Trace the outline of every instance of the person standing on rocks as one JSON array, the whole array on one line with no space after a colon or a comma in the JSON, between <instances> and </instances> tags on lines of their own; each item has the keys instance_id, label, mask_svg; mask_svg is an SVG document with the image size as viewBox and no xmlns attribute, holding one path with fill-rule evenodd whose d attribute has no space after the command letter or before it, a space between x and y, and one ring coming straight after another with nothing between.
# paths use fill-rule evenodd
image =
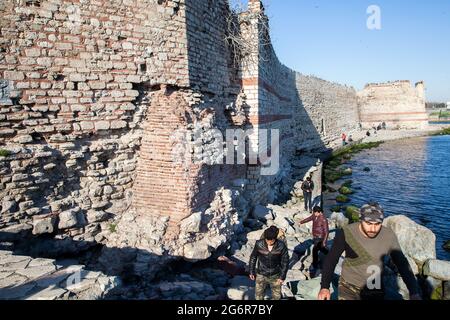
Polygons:
<instances>
[{"instance_id":1,"label":"person standing on rocks","mask_svg":"<svg viewBox=\"0 0 450 320\"><path fill-rule=\"evenodd\" d=\"M279 230L275 225L264 231L264 239L257 241L251 255L249 264L250 274L250 278L252 281L256 281L255 292L256 300L264 300L265 291L268 285L271 287L272 295L272 300L281 300L281 287L286 278L289 261L289 256L287 247L285 243L278 239Z\"/></svg>"},{"instance_id":2,"label":"person standing on rocks","mask_svg":"<svg viewBox=\"0 0 450 320\"><path fill-rule=\"evenodd\" d=\"M345 146L347 145L347 135L344 133L343 132L341 137L342 139L342 145Z\"/></svg>"},{"instance_id":3,"label":"person standing on rocks","mask_svg":"<svg viewBox=\"0 0 450 320\"><path fill-rule=\"evenodd\" d=\"M339 283L339 300L383 300L385 295L385 289L383 284L384 260L386 256L390 256L398 270L409 291L411 300L420 300L418 284L409 264L401 249L395 233L389 228L382 226L384 218L384 211L378 203L372 202L363 206L360 211L361 221L347 226L337 232L332 248L324 262L321 284L321 289L318 296L318 300L330 300L330 286L335 268L341 255L345 250L345 257Z\"/></svg>"},{"instance_id":4,"label":"person standing on rocks","mask_svg":"<svg viewBox=\"0 0 450 320\"><path fill-rule=\"evenodd\" d=\"M314 184L310 176L302 183L301 188L303 191L305 206L305 211L310 211L308 212L312 213L312 193L314 189Z\"/></svg>"},{"instance_id":5,"label":"person standing on rocks","mask_svg":"<svg viewBox=\"0 0 450 320\"><path fill-rule=\"evenodd\" d=\"M316 275L319 268L319 251L325 254L328 254L327 244L329 233L329 226L328 221L324 214L322 209L319 205L313 208L313 214L309 217L301 221L300 224L301 225L312 221L313 223L312 229L314 245L313 250L312 276Z\"/></svg>"}]
</instances>

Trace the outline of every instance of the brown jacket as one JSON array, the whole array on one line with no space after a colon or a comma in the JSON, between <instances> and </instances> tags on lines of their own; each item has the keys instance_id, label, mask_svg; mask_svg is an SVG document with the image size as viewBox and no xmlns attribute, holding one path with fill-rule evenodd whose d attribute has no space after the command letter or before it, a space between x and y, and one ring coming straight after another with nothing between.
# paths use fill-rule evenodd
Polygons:
<instances>
[{"instance_id":1,"label":"brown jacket","mask_svg":"<svg viewBox=\"0 0 450 320\"><path fill-rule=\"evenodd\" d=\"M312 231L313 235L314 238L318 238L322 239L325 243L328 239L329 230L328 221L324 215L322 214L317 217L314 214L309 217L301 221L300 224L308 223L308 222L312 221L313 223Z\"/></svg>"}]
</instances>

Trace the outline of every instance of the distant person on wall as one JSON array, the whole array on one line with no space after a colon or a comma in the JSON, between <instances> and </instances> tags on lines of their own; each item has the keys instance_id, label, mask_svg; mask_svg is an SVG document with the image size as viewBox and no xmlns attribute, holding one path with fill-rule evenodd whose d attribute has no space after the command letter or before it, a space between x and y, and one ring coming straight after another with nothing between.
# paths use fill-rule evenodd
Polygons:
<instances>
[{"instance_id":1,"label":"distant person on wall","mask_svg":"<svg viewBox=\"0 0 450 320\"><path fill-rule=\"evenodd\" d=\"M314 189L314 183L311 178L310 176L302 183L301 188L303 191L305 206L305 211L310 211L308 212L312 213L312 193Z\"/></svg>"},{"instance_id":2,"label":"distant person on wall","mask_svg":"<svg viewBox=\"0 0 450 320\"><path fill-rule=\"evenodd\" d=\"M384 260L388 255L392 259L409 291L411 300L420 300L418 284L409 264L402 251L396 236L392 229L383 226L384 212L379 204L372 202L363 206L360 211L360 222L349 225L337 232L332 248L325 260L322 273L321 288L318 296L318 300L330 300L330 286L335 268L341 255L345 250L345 257L339 282L339 300L384 300L385 290L383 282Z\"/></svg>"},{"instance_id":3,"label":"distant person on wall","mask_svg":"<svg viewBox=\"0 0 450 320\"><path fill-rule=\"evenodd\" d=\"M352 135L350 135L348 139L348 143L353 143L354 141Z\"/></svg>"},{"instance_id":4,"label":"distant person on wall","mask_svg":"<svg viewBox=\"0 0 450 320\"><path fill-rule=\"evenodd\" d=\"M387 129L387 126L385 122L383 122L382 125L382 129L385 130Z\"/></svg>"},{"instance_id":5,"label":"distant person on wall","mask_svg":"<svg viewBox=\"0 0 450 320\"><path fill-rule=\"evenodd\" d=\"M313 261L312 265L311 276L314 277L318 274L319 266L319 251L325 254L328 254L327 244L329 233L329 228L328 221L324 214L322 209L319 205L313 208L313 214L309 217L301 221L300 225L313 221L312 229L313 239L314 244L313 251Z\"/></svg>"},{"instance_id":6,"label":"distant person on wall","mask_svg":"<svg viewBox=\"0 0 450 320\"><path fill-rule=\"evenodd\" d=\"M347 143L347 136L344 132L341 137L342 139L342 143L344 147Z\"/></svg>"},{"instance_id":7,"label":"distant person on wall","mask_svg":"<svg viewBox=\"0 0 450 320\"><path fill-rule=\"evenodd\" d=\"M278 239L279 230L275 225L264 231L264 239L257 241L251 255L249 264L250 268L250 278L252 281L256 281L255 292L256 300L264 300L265 292L267 286L271 286L272 300L281 300L281 287L286 278L289 262L289 256L287 247L285 243Z\"/></svg>"}]
</instances>

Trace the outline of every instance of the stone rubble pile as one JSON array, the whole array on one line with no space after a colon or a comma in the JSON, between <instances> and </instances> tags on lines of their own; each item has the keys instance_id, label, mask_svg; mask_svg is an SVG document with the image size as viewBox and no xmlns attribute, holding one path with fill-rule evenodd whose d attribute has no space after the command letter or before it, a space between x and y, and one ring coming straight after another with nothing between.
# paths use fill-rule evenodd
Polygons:
<instances>
[{"instance_id":1,"label":"stone rubble pile","mask_svg":"<svg viewBox=\"0 0 450 320\"><path fill-rule=\"evenodd\" d=\"M0 300L66 300L75 299L84 300L107 299L112 290L119 286L121 282L119 278L112 276L108 276L100 272L86 270L84 266L76 264L76 261L71 260L65 261L57 261L50 259L37 258L35 259L25 256L17 256L8 251L0 251Z\"/></svg>"}]
</instances>

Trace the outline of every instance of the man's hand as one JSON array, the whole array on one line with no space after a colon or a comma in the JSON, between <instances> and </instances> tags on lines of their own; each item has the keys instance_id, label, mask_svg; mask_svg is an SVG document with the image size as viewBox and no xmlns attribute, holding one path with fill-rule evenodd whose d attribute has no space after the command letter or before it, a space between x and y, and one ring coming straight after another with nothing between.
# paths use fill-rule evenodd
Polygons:
<instances>
[{"instance_id":1,"label":"man's hand","mask_svg":"<svg viewBox=\"0 0 450 320\"><path fill-rule=\"evenodd\" d=\"M256 280L256 276L252 274L249 276L252 281L255 281Z\"/></svg>"},{"instance_id":2,"label":"man's hand","mask_svg":"<svg viewBox=\"0 0 450 320\"><path fill-rule=\"evenodd\" d=\"M422 300L421 296L419 294L415 294L410 296L410 300Z\"/></svg>"},{"instance_id":3,"label":"man's hand","mask_svg":"<svg viewBox=\"0 0 450 320\"><path fill-rule=\"evenodd\" d=\"M325 249L327 249L327 242L325 241L323 242L322 243L322 247Z\"/></svg>"},{"instance_id":4,"label":"man's hand","mask_svg":"<svg viewBox=\"0 0 450 320\"><path fill-rule=\"evenodd\" d=\"M329 289L321 289L318 295L318 300L331 300L331 294Z\"/></svg>"},{"instance_id":5,"label":"man's hand","mask_svg":"<svg viewBox=\"0 0 450 320\"><path fill-rule=\"evenodd\" d=\"M277 280L277 285L282 285L284 282L284 280L280 279Z\"/></svg>"}]
</instances>

